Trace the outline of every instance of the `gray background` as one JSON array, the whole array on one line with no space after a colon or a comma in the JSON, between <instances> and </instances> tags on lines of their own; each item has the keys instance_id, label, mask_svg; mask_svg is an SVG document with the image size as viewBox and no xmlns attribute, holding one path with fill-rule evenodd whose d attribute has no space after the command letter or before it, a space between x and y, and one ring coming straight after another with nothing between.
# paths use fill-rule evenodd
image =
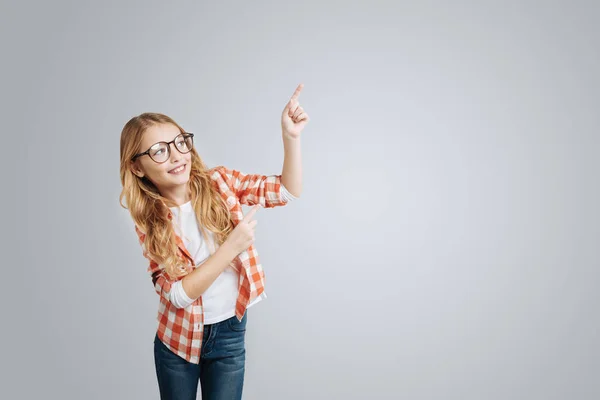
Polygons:
<instances>
[{"instance_id":1,"label":"gray background","mask_svg":"<svg viewBox=\"0 0 600 400\"><path fill-rule=\"evenodd\" d=\"M257 244L266 271L268 299L249 311L245 399L596 399L600 397L599 294L599 131L599 2L443 2L349 2L345 1L273 2L35 2L21 1L1 4L3 121L6 182L17 186L6 194L12 241L6 241L3 290L2 398L101 399L158 399L152 352L157 301L128 212L119 206L119 135L126 120L144 111L166 112L197 137L196 145L208 166L225 165L250 173L280 174L283 158L279 115L299 82L306 84L299 100L312 119L302 134L304 189L301 199L285 207L258 211Z\"/></svg>"}]
</instances>

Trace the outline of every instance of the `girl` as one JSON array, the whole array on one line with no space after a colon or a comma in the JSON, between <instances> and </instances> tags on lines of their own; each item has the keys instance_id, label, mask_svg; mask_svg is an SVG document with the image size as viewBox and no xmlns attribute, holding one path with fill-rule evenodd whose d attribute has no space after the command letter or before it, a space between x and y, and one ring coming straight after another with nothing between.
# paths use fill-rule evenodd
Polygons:
<instances>
[{"instance_id":1,"label":"girl","mask_svg":"<svg viewBox=\"0 0 600 400\"><path fill-rule=\"evenodd\" d=\"M120 148L121 205L130 211L144 256L149 260L148 272L159 298L157 331L154 340L154 360L161 399L196 400L199 381L203 400L225 400L241 399L245 368L245 334L248 309L266 296L264 290L264 275L254 243L254 232L257 222L252 219L259 206L267 208L282 206L301 195L301 179L300 134L309 119L298 102L298 97L304 85L300 84L285 107L281 118L284 147L284 161L282 174L269 176L245 173L222 166L207 169L193 145L194 134L187 132L168 116L156 113L144 113L127 121L121 133ZM242 204L254 206L244 217L241 208Z\"/></svg>"}]
</instances>

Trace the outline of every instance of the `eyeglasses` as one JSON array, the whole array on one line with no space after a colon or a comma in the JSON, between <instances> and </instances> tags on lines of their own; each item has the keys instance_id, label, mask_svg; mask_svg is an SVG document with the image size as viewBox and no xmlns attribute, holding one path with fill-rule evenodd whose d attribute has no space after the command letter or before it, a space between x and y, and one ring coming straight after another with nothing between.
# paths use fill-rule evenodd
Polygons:
<instances>
[{"instance_id":1,"label":"eyeglasses","mask_svg":"<svg viewBox=\"0 0 600 400\"><path fill-rule=\"evenodd\" d=\"M131 160L133 163L139 156L148 155L155 163L165 163L170 157L170 144L173 143L178 151L183 154L190 152L193 147L193 133L184 132L179 135L173 140L169 142L163 142L165 141L158 142L153 145L145 152L134 155Z\"/></svg>"}]
</instances>

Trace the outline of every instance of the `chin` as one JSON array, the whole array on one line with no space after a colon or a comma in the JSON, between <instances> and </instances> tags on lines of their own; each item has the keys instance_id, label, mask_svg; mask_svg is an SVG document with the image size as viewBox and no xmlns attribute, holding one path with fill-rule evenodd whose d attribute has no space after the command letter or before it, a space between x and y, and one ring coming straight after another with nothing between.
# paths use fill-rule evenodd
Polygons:
<instances>
[{"instance_id":1,"label":"chin","mask_svg":"<svg viewBox=\"0 0 600 400\"><path fill-rule=\"evenodd\" d=\"M175 183L176 184L183 184L189 182L189 174L188 176L184 176L176 177L175 179L171 178L171 181Z\"/></svg>"}]
</instances>

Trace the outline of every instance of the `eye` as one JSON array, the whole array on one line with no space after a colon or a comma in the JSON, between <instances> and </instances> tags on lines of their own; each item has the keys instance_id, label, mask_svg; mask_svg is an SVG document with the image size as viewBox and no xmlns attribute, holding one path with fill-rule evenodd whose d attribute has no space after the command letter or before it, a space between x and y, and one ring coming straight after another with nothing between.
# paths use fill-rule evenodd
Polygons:
<instances>
[{"instance_id":1,"label":"eye","mask_svg":"<svg viewBox=\"0 0 600 400\"><path fill-rule=\"evenodd\" d=\"M162 149L155 150L157 151L154 151L153 155L157 155L162 154L160 153L165 151L161 148Z\"/></svg>"}]
</instances>

